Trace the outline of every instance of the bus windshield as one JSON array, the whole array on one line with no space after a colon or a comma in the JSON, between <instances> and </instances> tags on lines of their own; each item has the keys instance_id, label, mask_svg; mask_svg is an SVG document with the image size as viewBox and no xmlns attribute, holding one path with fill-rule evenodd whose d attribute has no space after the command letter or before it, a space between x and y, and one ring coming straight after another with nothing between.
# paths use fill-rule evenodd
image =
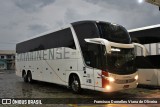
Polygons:
<instances>
[{"instance_id":1,"label":"bus windshield","mask_svg":"<svg viewBox=\"0 0 160 107\"><path fill-rule=\"evenodd\" d=\"M134 49L132 48L116 48L112 47L111 52L112 50L111 54L107 54L106 61L107 59L106 67L106 71L107 69L109 73L110 72L118 74L130 74L135 72L136 70L135 66L134 65L134 58L135 60Z\"/></svg>"},{"instance_id":2,"label":"bus windshield","mask_svg":"<svg viewBox=\"0 0 160 107\"><path fill-rule=\"evenodd\" d=\"M106 48L106 46L104 45L93 43L87 43L87 47L85 48L84 56L85 62L87 66L103 70L104 71L116 74L124 75L125 74L131 74L135 72L136 72L135 64L134 61L135 61L134 48L123 48L111 47L111 53L107 53Z\"/></svg>"}]
</instances>

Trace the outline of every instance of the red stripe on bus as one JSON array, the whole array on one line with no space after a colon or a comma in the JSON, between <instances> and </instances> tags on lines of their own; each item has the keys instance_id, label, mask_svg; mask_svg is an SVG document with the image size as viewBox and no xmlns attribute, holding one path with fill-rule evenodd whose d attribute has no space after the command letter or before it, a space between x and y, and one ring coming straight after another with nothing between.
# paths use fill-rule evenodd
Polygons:
<instances>
[{"instance_id":1,"label":"red stripe on bus","mask_svg":"<svg viewBox=\"0 0 160 107\"><path fill-rule=\"evenodd\" d=\"M107 84L108 86L109 82L107 79L106 79L102 77L102 87L105 88ZM108 76L108 72L104 71L102 71L102 75L106 76L107 78Z\"/></svg>"}]
</instances>

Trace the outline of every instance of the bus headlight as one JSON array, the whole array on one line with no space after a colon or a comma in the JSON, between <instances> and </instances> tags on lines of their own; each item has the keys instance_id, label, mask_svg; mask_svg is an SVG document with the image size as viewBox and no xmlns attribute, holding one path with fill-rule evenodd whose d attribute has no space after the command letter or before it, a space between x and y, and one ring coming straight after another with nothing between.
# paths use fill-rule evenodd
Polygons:
<instances>
[{"instance_id":1,"label":"bus headlight","mask_svg":"<svg viewBox=\"0 0 160 107\"><path fill-rule=\"evenodd\" d=\"M112 77L108 77L104 75L100 75L102 76L102 78L106 79L110 82L114 82L116 80Z\"/></svg>"},{"instance_id":2,"label":"bus headlight","mask_svg":"<svg viewBox=\"0 0 160 107\"><path fill-rule=\"evenodd\" d=\"M112 77L108 77L108 79L110 82L114 82L116 80Z\"/></svg>"},{"instance_id":3,"label":"bus headlight","mask_svg":"<svg viewBox=\"0 0 160 107\"><path fill-rule=\"evenodd\" d=\"M134 79L137 80L138 80L138 75L136 75Z\"/></svg>"}]
</instances>

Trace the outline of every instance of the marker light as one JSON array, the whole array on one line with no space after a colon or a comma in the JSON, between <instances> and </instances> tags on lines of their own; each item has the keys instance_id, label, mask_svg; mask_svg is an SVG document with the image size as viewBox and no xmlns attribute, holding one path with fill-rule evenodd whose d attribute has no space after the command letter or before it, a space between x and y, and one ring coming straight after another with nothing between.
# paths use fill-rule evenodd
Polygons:
<instances>
[{"instance_id":1,"label":"marker light","mask_svg":"<svg viewBox=\"0 0 160 107\"><path fill-rule=\"evenodd\" d=\"M136 75L135 78L135 80L138 80L138 75Z\"/></svg>"},{"instance_id":2,"label":"marker light","mask_svg":"<svg viewBox=\"0 0 160 107\"><path fill-rule=\"evenodd\" d=\"M111 48L111 51L120 52L121 50L117 48Z\"/></svg>"},{"instance_id":3,"label":"marker light","mask_svg":"<svg viewBox=\"0 0 160 107\"><path fill-rule=\"evenodd\" d=\"M140 4L144 2L144 0L138 0L138 4L139 2Z\"/></svg>"},{"instance_id":4,"label":"marker light","mask_svg":"<svg viewBox=\"0 0 160 107\"><path fill-rule=\"evenodd\" d=\"M111 88L111 86L107 85L105 88L108 90L112 89Z\"/></svg>"}]
</instances>

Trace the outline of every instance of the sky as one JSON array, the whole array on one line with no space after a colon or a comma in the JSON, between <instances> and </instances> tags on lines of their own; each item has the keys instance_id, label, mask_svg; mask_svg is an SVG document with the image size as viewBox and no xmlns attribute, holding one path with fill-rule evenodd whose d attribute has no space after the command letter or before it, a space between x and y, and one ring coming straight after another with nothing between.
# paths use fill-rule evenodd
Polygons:
<instances>
[{"instance_id":1,"label":"sky","mask_svg":"<svg viewBox=\"0 0 160 107\"><path fill-rule=\"evenodd\" d=\"M141 4L137 2L139 0L0 0L0 50L15 50L16 43L23 41L29 38L33 37L38 34L48 31L52 29L57 29L62 27L68 24L76 21L87 20L97 20L115 23L122 25L127 29L131 29L158 24L160 24L160 12L157 6L152 5L148 3L141 3Z\"/></svg>"}]
</instances>

